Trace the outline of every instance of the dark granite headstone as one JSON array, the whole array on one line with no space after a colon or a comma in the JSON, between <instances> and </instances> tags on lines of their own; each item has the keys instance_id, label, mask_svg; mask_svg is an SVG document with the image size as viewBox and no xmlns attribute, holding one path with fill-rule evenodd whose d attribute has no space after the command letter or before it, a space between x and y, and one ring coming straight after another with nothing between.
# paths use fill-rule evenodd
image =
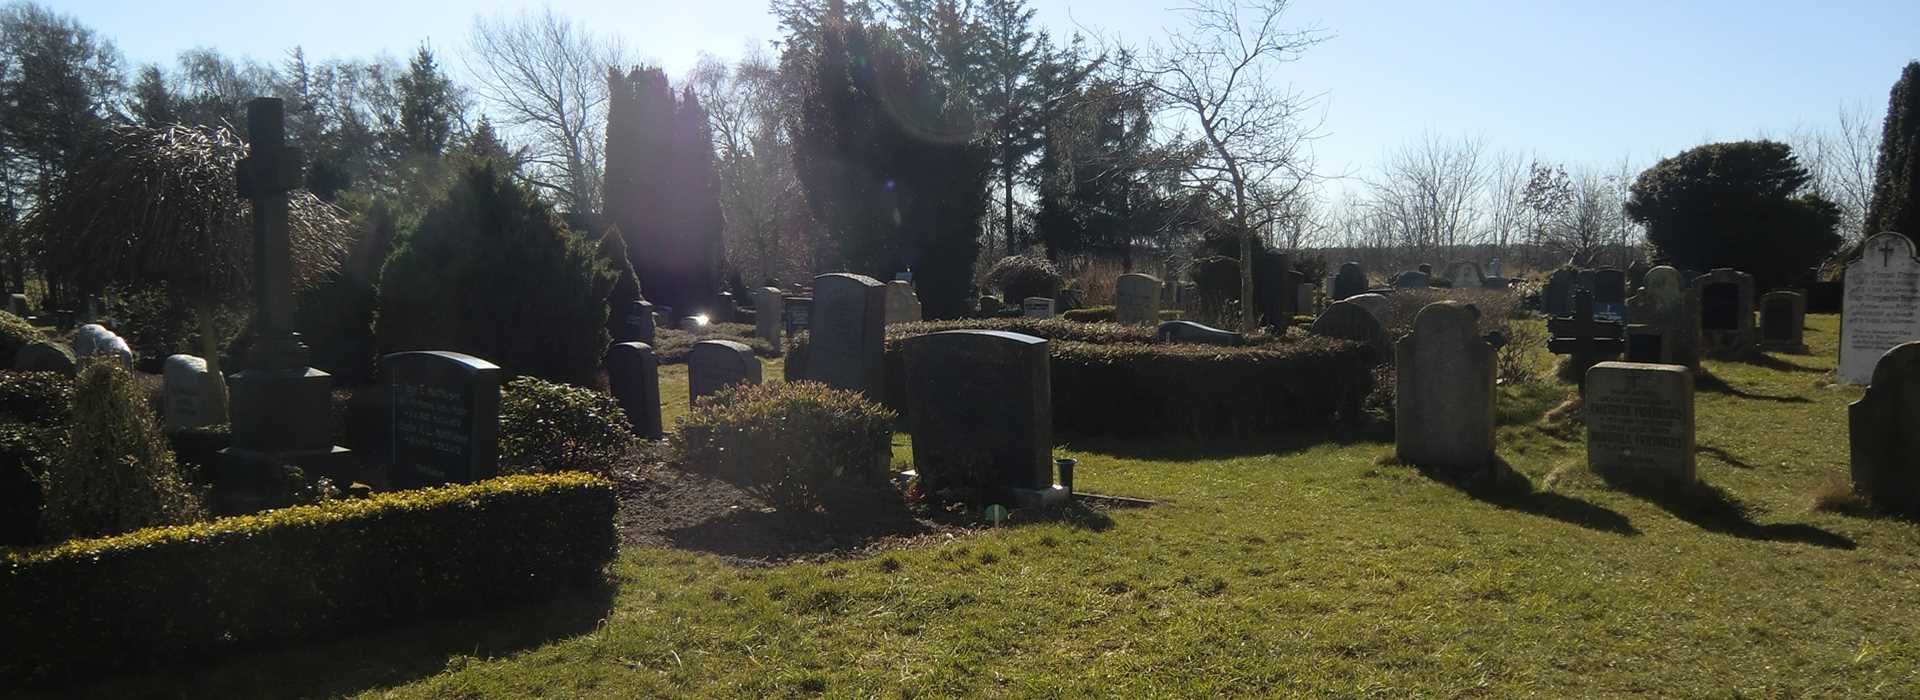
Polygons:
<instances>
[{"instance_id":1,"label":"dark granite headstone","mask_svg":"<svg viewBox=\"0 0 1920 700\"><path fill-rule=\"evenodd\" d=\"M1627 348L1625 357L1626 361L1636 363L1661 363L1665 360L1662 355L1665 335L1658 327L1634 324L1627 327Z\"/></svg>"},{"instance_id":2,"label":"dark granite headstone","mask_svg":"<svg viewBox=\"0 0 1920 700\"><path fill-rule=\"evenodd\" d=\"M1744 354L1755 345L1754 330L1754 281L1751 275L1726 268L1718 268L1696 279L1693 284L1692 294L1700 313L1700 336L1708 352L1720 356Z\"/></svg>"},{"instance_id":3,"label":"dark granite headstone","mask_svg":"<svg viewBox=\"0 0 1920 700\"><path fill-rule=\"evenodd\" d=\"M659 395L657 358L649 345L636 342L609 345L604 361L612 393L626 414L633 432L641 438L656 439L662 436L661 404Z\"/></svg>"},{"instance_id":4,"label":"dark granite headstone","mask_svg":"<svg viewBox=\"0 0 1920 700\"><path fill-rule=\"evenodd\" d=\"M1392 286L1397 289L1424 289L1431 286L1431 279L1428 272L1417 271L1404 271L1396 275L1392 281Z\"/></svg>"},{"instance_id":5,"label":"dark granite headstone","mask_svg":"<svg viewBox=\"0 0 1920 700\"><path fill-rule=\"evenodd\" d=\"M798 332L810 330L811 314L813 299L810 297L788 296L783 299L783 304L785 332L790 336Z\"/></svg>"},{"instance_id":6,"label":"dark granite headstone","mask_svg":"<svg viewBox=\"0 0 1920 700\"><path fill-rule=\"evenodd\" d=\"M1848 406L1851 475L1854 486L1881 508L1912 514L1920 513L1920 407L1920 342L1906 342L1886 352L1877 362L1864 397Z\"/></svg>"},{"instance_id":7,"label":"dark granite headstone","mask_svg":"<svg viewBox=\"0 0 1920 700\"><path fill-rule=\"evenodd\" d=\"M1541 312L1549 316L1562 316L1572 312L1572 294L1578 280L1578 275L1575 271L1563 268L1552 273L1541 293Z\"/></svg>"},{"instance_id":8,"label":"dark granite headstone","mask_svg":"<svg viewBox=\"0 0 1920 700\"><path fill-rule=\"evenodd\" d=\"M1290 259L1287 254L1275 251L1266 251L1257 255L1254 275L1256 304L1260 315L1260 325L1272 329L1284 329L1290 324L1292 316L1292 304L1293 288L1290 284Z\"/></svg>"},{"instance_id":9,"label":"dark granite headstone","mask_svg":"<svg viewBox=\"0 0 1920 700\"><path fill-rule=\"evenodd\" d=\"M1189 321L1166 321L1159 324L1156 331L1156 341L1164 343L1218 345L1222 346L1240 346L1246 343L1242 334L1224 330Z\"/></svg>"},{"instance_id":10,"label":"dark granite headstone","mask_svg":"<svg viewBox=\"0 0 1920 700\"><path fill-rule=\"evenodd\" d=\"M711 395L728 386L736 384L760 384L762 375L762 366L750 347L737 342L724 340L707 340L696 343L689 352L687 363L689 379L689 402L695 402L701 397Z\"/></svg>"},{"instance_id":11,"label":"dark granite headstone","mask_svg":"<svg viewBox=\"0 0 1920 700\"><path fill-rule=\"evenodd\" d=\"M448 351L417 351L387 354L381 362L387 374L390 404L391 458L398 480L414 486L475 482L497 474L501 371L496 365L476 357Z\"/></svg>"},{"instance_id":12,"label":"dark granite headstone","mask_svg":"<svg viewBox=\"0 0 1920 700\"><path fill-rule=\"evenodd\" d=\"M902 341L906 378L907 414L911 428L914 462L923 489L930 493L946 492L976 504L1011 504L1051 490L1053 435L1048 340L1010 332L975 330L955 330L918 336Z\"/></svg>"},{"instance_id":13,"label":"dark granite headstone","mask_svg":"<svg viewBox=\"0 0 1920 700\"><path fill-rule=\"evenodd\" d=\"M1806 353L1808 349L1804 342L1805 297L1798 292L1779 290L1763 295L1761 301L1761 345L1762 349L1793 353Z\"/></svg>"},{"instance_id":14,"label":"dark granite headstone","mask_svg":"<svg viewBox=\"0 0 1920 700\"><path fill-rule=\"evenodd\" d=\"M879 401L883 396L885 285L869 277L843 273L816 276L810 333L811 339L803 378L820 382L832 387L862 392L872 400Z\"/></svg>"},{"instance_id":15,"label":"dark granite headstone","mask_svg":"<svg viewBox=\"0 0 1920 700\"><path fill-rule=\"evenodd\" d=\"M1350 261L1341 265L1333 281L1331 301L1340 301L1357 294L1365 293L1368 287L1368 281L1364 270L1359 263Z\"/></svg>"}]
</instances>

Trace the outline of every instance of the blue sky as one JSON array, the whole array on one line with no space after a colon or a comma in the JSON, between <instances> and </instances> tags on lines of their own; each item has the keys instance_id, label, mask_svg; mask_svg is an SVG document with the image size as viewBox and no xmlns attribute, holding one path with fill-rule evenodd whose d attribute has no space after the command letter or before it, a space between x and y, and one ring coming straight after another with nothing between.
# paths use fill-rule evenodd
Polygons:
<instances>
[{"instance_id":1,"label":"blue sky","mask_svg":"<svg viewBox=\"0 0 1920 700\"><path fill-rule=\"evenodd\" d=\"M1864 103L1878 121L1891 84L1906 61L1920 59L1920 3L1914 0L1801 2L1694 0L1589 2L1296 0L1289 14L1295 25L1317 24L1334 36L1287 69L1296 89L1324 96L1326 136L1315 145L1324 172L1366 175L1385 150L1425 135L1481 137L1494 150L1523 151L1560 162L1610 166L1626 156L1640 166L1704 141L1783 135L1797 127L1828 128L1843 103ZM176 52L199 45L273 61L298 44L315 58L405 53L428 40L456 71L473 16L540 6L522 2L417 3L346 0L288 5L250 1L63 0L52 4L114 39L131 62L170 62ZM703 51L729 58L778 34L763 0L555 1L552 6L599 31L617 33L637 56L681 75ZM1135 46L1157 39L1176 18L1165 1L1032 0L1040 22L1060 34L1083 28Z\"/></svg>"}]
</instances>

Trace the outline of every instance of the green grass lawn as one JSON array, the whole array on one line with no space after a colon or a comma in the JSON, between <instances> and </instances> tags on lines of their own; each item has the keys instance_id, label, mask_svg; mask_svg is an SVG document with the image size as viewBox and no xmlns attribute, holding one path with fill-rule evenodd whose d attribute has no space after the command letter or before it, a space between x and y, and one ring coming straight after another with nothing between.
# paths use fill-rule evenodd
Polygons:
<instances>
[{"instance_id":1,"label":"green grass lawn","mask_svg":"<svg viewBox=\"0 0 1920 700\"><path fill-rule=\"evenodd\" d=\"M495 630L520 626L546 612L504 612L422 632L405 631L237 660L186 679L191 694L363 693L375 697L917 697L1414 696L1920 697L1920 526L1812 510L1813 494L1848 465L1845 407L1861 390L1819 385L1833 365L1837 317L1813 316L1808 335L1812 356L1780 356L1765 364L1706 363L1728 389L1698 393L1699 473L1719 499L1700 507L1622 493L1585 474L1581 432L1517 419L1500 428L1501 457L1535 483L1535 492L1479 496L1380 461L1391 442L1344 440L1343 444L1076 442L1061 451L1078 459L1081 490L1159 499L1154 508L1105 511L1108 520L1009 527L861 560L738 569L709 556L655 548L622 551L604 621L517 644L494 642ZM1509 392L1508 416L1536 416L1568 391ZM668 424L685 411L684 366L664 369L661 383Z\"/></svg>"}]
</instances>

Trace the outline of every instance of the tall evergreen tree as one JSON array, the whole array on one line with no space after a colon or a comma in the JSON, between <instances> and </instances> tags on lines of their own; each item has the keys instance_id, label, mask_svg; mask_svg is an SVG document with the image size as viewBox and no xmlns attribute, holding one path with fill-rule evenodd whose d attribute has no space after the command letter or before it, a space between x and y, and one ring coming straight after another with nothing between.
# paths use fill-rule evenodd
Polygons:
<instances>
[{"instance_id":1,"label":"tall evergreen tree","mask_svg":"<svg viewBox=\"0 0 1920 700\"><path fill-rule=\"evenodd\" d=\"M688 302L688 308L713 311L712 305L716 303L724 246L721 234L724 224L719 200L712 138L707 116L691 86L686 86L675 114L671 151L674 194L671 202L675 228L671 247L681 294Z\"/></svg>"},{"instance_id":2,"label":"tall evergreen tree","mask_svg":"<svg viewBox=\"0 0 1920 700\"><path fill-rule=\"evenodd\" d=\"M1863 230L1868 236L1887 231L1898 231L1912 238L1920 237L1920 60L1908 64L1892 88L1883 130L1872 198Z\"/></svg>"},{"instance_id":3,"label":"tall evergreen tree","mask_svg":"<svg viewBox=\"0 0 1920 700\"><path fill-rule=\"evenodd\" d=\"M1016 249L1016 186L1027 180L1029 163L1044 145L1044 128L1065 109L1099 61L1084 60L1076 46L1057 50L1047 32L1031 29L1034 12L1024 0L986 0L980 16L979 103L990 125L993 176L1001 202L1001 215L1009 252Z\"/></svg>"},{"instance_id":4,"label":"tall evergreen tree","mask_svg":"<svg viewBox=\"0 0 1920 700\"><path fill-rule=\"evenodd\" d=\"M128 111L133 120L141 126L158 127L174 123L178 120L173 108L173 98L166 84L164 74L157 65L148 64L141 69L134 85Z\"/></svg>"},{"instance_id":5,"label":"tall evergreen tree","mask_svg":"<svg viewBox=\"0 0 1920 700\"><path fill-rule=\"evenodd\" d=\"M927 313L932 318L956 317L963 311L978 245L975 239L984 210L988 152L975 138L970 118L923 62L883 29L867 26L829 9L815 50L803 52L790 48L785 61L800 82L801 104L792 122L795 168L816 219L833 239L843 268L884 279L901 270L912 268Z\"/></svg>"},{"instance_id":6,"label":"tall evergreen tree","mask_svg":"<svg viewBox=\"0 0 1920 700\"><path fill-rule=\"evenodd\" d=\"M703 113L696 102L678 105L664 72L656 67L609 74L610 87L605 208L608 223L619 228L628 246L628 254L650 301L675 308L675 314L710 309L716 287L717 263L708 245L719 245L719 216L713 181L712 149Z\"/></svg>"},{"instance_id":7,"label":"tall evergreen tree","mask_svg":"<svg viewBox=\"0 0 1920 700\"><path fill-rule=\"evenodd\" d=\"M400 116L394 147L406 157L438 157L445 152L452 139L461 110L459 99L451 80L441 71L430 48L422 44L409 63L407 72L396 81L400 99Z\"/></svg>"}]
</instances>

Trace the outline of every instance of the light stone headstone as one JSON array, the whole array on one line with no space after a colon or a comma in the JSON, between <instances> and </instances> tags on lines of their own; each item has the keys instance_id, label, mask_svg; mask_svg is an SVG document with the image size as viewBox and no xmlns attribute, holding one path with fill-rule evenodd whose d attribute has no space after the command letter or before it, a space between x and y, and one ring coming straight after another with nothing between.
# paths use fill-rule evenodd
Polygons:
<instances>
[{"instance_id":1,"label":"light stone headstone","mask_svg":"<svg viewBox=\"0 0 1920 700\"><path fill-rule=\"evenodd\" d=\"M861 392L871 400L883 401L885 285L867 276L843 273L818 275L815 279L808 354L803 378L820 382L832 387Z\"/></svg>"},{"instance_id":2,"label":"light stone headstone","mask_svg":"<svg viewBox=\"0 0 1920 700\"><path fill-rule=\"evenodd\" d=\"M1762 296L1760 304L1760 344L1762 349L1782 352L1803 354L1809 351L1804 341L1805 296L1798 292L1777 289Z\"/></svg>"},{"instance_id":3,"label":"light stone headstone","mask_svg":"<svg viewBox=\"0 0 1920 700\"><path fill-rule=\"evenodd\" d=\"M1447 278L1454 289L1478 289L1483 286L1485 277L1482 273L1478 265L1470 261L1456 261L1449 265L1447 271Z\"/></svg>"},{"instance_id":4,"label":"light stone headstone","mask_svg":"<svg viewBox=\"0 0 1920 700\"><path fill-rule=\"evenodd\" d=\"M737 384L760 384L762 377L762 365L749 346L734 341L720 340L706 340L694 344L688 354L689 398L690 405L701 397L716 393L725 387Z\"/></svg>"},{"instance_id":5,"label":"light stone headstone","mask_svg":"<svg viewBox=\"0 0 1920 700\"><path fill-rule=\"evenodd\" d=\"M1297 294L1294 308L1296 313L1307 314L1315 311L1314 295L1316 286L1311 283L1302 282L1297 287Z\"/></svg>"},{"instance_id":6,"label":"light stone headstone","mask_svg":"<svg viewBox=\"0 0 1920 700\"><path fill-rule=\"evenodd\" d=\"M1055 317L1055 299L1043 297L1026 297L1022 303L1023 317L1030 318L1047 319Z\"/></svg>"},{"instance_id":7,"label":"light stone headstone","mask_svg":"<svg viewBox=\"0 0 1920 700\"><path fill-rule=\"evenodd\" d=\"M1065 493L1053 487L1053 439L1049 341L1008 331L956 330L918 336L902 341L908 418L911 428L914 463L924 489L931 494L946 491L970 502L1007 505L1045 503Z\"/></svg>"},{"instance_id":8,"label":"light stone headstone","mask_svg":"<svg viewBox=\"0 0 1920 700\"><path fill-rule=\"evenodd\" d=\"M1920 341L1904 343L1886 352L1877 362L1864 397L1848 406L1851 479L1856 490L1868 496L1873 503L1883 508L1910 513L1920 512Z\"/></svg>"},{"instance_id":9,"label":"light stone headstone","mask_svg":"<svg viewBox=\"0 0 1920 700\"><path fill-rule=\"evenodd\" d=\"M1839 377L1842 383L1859 385L1870 382L1882 355L1900 344L1920 339L1920 258L1916 258L1913 241L1898 233L1886 232L1874 236L1863 243L1861 257L1849 263L1845 269L1840 338Z\"/></svg>"},{"instance_id":10,"label":"light stone headstone","mask_svg":"<svg viewBox=\"0 0 1920 700\"><path fill-rule=\"evenodd\" d=\"M1498 258L1491 258L1486 266L1485 275L1491 277L1503 277L1502 259Z\"/></svg>"},{"instance_id":11,"label":"light stone headstone","mask_svg":"<svg viewBox=\"0 0 1920 700\"><path fill-rule=\"evenodd\" d=\"M1139 273L1119 275L1115 284L1115 320L1122 325L1146 325L1158 323L1159 317L1161 281L1153 276Z\"/></svg>"},{"instance_id":12,"label":"light stone headstone","mask_svg":"<svg viewBox=\"0 0 1920 700\"><path fill-rule=\"evenodd\" d=\"M885 323L889 325L897 323L917 322L922 320L922 305L910 282L896 280L887 284L886 291Z\"/></svg>"},{"instance_id":13,"label":"light stone headstone","mask_svg":"<svg viewBox=\"0 0 1920 700\"><path fill-rule=\"evenodd\" d=\"M26 318L30 313L28 298L23 294L16 294L9 295L8 302L8 309L9 313L22 318Z\"/></svg>"},{"instance_id":14,"label":"light stone headstone","mask_svg":"<svg viewBox=\"0 0 1920 700\"><path fill-rule=\"evenodd\" d=\"M1416 315L1412 333L1396 345L1395 440L1397 458L1403 463L1457 473L1480 473L1491 465L1494 455L1495 379L1495 349L1477 332L1478 314L1472 306L1447 300L1426 306Z\"/></svg>"},{"instance_id":15,"label":"light stone headstone","mask_svg":"<svg viewBox=\"0 0 1920 700\"><path fill-rule=\"evenodd\" d=\"M1587 370L1582 406L1587 429L1588 466L1602 475L1651 476L1687 484L1696 481L1694 398L1694 377L1689 368L1680 365L1602 362Z\"/></svg>"},{"instance_id":16,"label":"light stone headstone","mask_svg":"<svg viewBox=\"0 0 1920 700\"><path fill-rule=\"evenodd\" d=\"M409 486L428 486L449 483L468 483L490 478L497 473L499 419L502 372L498 366L476 357L450 351L415 351L384 355L380 364L387 374L390 408L391 459L398 479Z\"/></svg>"},{"instance_id":17,"label":"light stone headstone","mask_svg":"<svg viewBox=\"0 0 1920 700\"><path fill-rule=\"evenodd\" d=\"M1690 292L1695 306L1699 311L1700 327L1700 342L1707 353L1718 356L1736 356L1746 352L1755 346L1754 312L1754 281L1751 275L1728 268L1719 268L1694 279Z\"/></svg>"},{"instance_id":18,"label":"light stone headstone","mask_svg":"<svg viewBox=\"0 0 1920 700\"><path fill-rule=\"evenodd\" d=\"M166 431L176 431L225 423L225 416L215 415L216 402L209 400L208 394L212 389L207 363L203 358L185 354L174 354L165 359L163 366L162 410Z\"/></svg>"},{"instance_id":19,"label":"light stone headstone","mask_svg":"<svg viewBox=\"0 0 1920 700\"><path fill-rule=\"evenodd\" d=\"M1627 316L1631 324L1628 331L1628 358L1641 361L1699 367L1697 310L1691 306L1693 297L1683 291L1683 276L1677 269L1665 265L1651 268L1644 276L1642 290L1627 301Z\"/></svg>"},{"instance_id":20,"label":"light stone headstone","mask_svg":"<svg viewBox=\"0 0 1920 700\"><path fill-rule=\"evenodd\" d=\"M116 334L99 324L89 323L81 326L75 331L71 343L73 351L77 358L84 359L97 353Z\"/></svg>"},{"instance_id":21,"label":"light stone headstone","mask_svg":"<svg viewBox=\"0 0 1920 700\"><path fill-rule=\"evenodd\" d=\"M1364 308L1378 320L1384 323L1392 301L1385 295L1376 293L1366 293L1349 297L1346 302L1358 305Z\"/></svg>"},{"instance_id":22,"label":"light stone headstone","mask_svg":"<svg viewBox=\"0 0 1920 700\"><path fill-rule=\"evenodd\" d=\"M647 439L657 439L663 435L658 378L658 361L651 346L637 342L610 344L603 361L608 374L611 392L626 414L631 428L635 435Z\"/></svg>"},{"instance_id":23,"label":"light stone headstone","mask_svg":"<svg viewBox=\"0 0 1920 700\"><path fill-rule=\"evenodd\" d=\"M754 291L756 336L778 349L782 347L782 335L784 328L784 295L777 287L763 287Z\"/></svg>"}]
</instances>

